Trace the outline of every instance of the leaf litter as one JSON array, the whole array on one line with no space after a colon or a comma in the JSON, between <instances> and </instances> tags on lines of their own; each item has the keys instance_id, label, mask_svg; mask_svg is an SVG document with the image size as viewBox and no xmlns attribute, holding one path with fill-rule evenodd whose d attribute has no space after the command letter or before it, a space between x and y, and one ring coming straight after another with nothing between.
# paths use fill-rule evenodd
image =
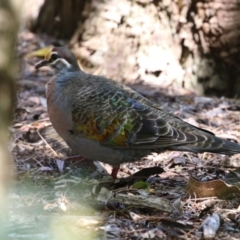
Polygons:
<instances>
[{"instance_id":1,"label":"leaf litter","mask_svg":"<svg viewBox=\"0 0 240 240\"><path fill-rule=\"evenodd\" d=\"M135 239L199 239L203 238L234 239L240 239L240 218L239 173L234 169L239 166L239 154L231 157L209 153L199 154L180 152L167 152L160 154L153 153L144 160L134 163L123 164L115 183L109 176L110 166L95 162L92 168L87 164L72 160L63 162L62 160L72 154L64 142L59 139L51 125L46 112L46 100L44 87L52 74L47 68L42 71L35 71L34 64L40 60L35 56L29 58L29 54L42 47L51 45L54 40L45 36L35 35L25 30L19 34L18 55L20 62L20 76L17 81L18 90L14 121L10 128L11 142L9 147L13 155L16 165L15 173L16 178L9 194L9 216L5 228L9 239L80 239ZM216 98L197 96L191 93L177 92L170 88L162 88L158 86L128 82L124 82L146 97L160 104L169 111L195 126L205 128L213 132L217 135L240 143L239 111L240 107L240 101L223 98ZM232 197L226 195L230 191Z\"/></svg>"}]
</instances>

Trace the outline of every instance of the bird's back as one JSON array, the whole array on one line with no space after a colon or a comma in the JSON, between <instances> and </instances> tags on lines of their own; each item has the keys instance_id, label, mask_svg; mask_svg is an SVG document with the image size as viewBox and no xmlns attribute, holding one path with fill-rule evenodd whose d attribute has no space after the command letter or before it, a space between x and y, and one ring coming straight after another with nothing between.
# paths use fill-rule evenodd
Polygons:
<instances>
[{"instance_id":1,"label":"bird's back","mask_svg":"<svg viewBox=\"0 0 240 240\"><path fill-rule=\"evenodd\" d=\"M65 48L52 48L46 55L44 60L38 63L35 67L37 69L47 65L51 67L56 73L48 85L47 96L49 116L54 128L57 132L74 152L86 158L94 159L111 164L116 167L112 174L115 178L120 164L126 162L131 162L139 160L152 152L161 152L165 150L173 150L197 152L211 152L231 155L240 152L240 145L217 137L209 131L198 128L183 121L177 117L161 108L161 105L154 103L126 86L106 78L92 75L84 73L79 67L76 59L71 51Z\"/></svg>"},{"instance_id":2,"label":"bird's back","mask_svg":"<svg viewBox=\"0 0 240 240\"><path fill-rule=\"evenodd\" d=\"M71 103L71 109L73 124L72 132L76 135L82 135L89 139L97 142L106 147L115 148L153 149L155 151L162 151L163 149L199 152L213 152L227 154L232 154L240 152L240 146L229 141L215 137L211 132L196 127L185 122L161 108L161 106L149 100L126 86L106 78L87 74L81 71L60 75L58 79L59 91L66 97Z\"/></svg>"}]
</instances>

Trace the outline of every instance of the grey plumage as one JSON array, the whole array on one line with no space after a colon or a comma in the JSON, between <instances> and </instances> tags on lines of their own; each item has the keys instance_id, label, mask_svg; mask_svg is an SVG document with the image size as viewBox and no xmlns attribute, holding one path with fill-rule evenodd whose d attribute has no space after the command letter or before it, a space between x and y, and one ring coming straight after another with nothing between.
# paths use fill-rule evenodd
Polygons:
<instances>
[{"instance_id":1,"label":"grey plumage","mask_svg":"<svg viewBox=\"0 0 240 240\"><path fill-rule=\"evenodd\" d=\"M230 155L235 154L240 152L240 145L217 137L212 133L206 130L198 128L183 121L179 118L161 108L158 104L154 103L126 86L109 79L84 73L78 66L75 58L69 50L62 48L54 48L47 56L45 60L38 64L36 68L46 65L51 66L56 72L55 76L49 81L47 90L48 110L49 116L53 126L61 137L65 140L69 147L79 154L87 158L94 159L110 164L117 168L121 163L134 161L138 160L152 152L162 152L166 150L172 150L196 152L210 152Z\"/></svg>"}]
</instances>

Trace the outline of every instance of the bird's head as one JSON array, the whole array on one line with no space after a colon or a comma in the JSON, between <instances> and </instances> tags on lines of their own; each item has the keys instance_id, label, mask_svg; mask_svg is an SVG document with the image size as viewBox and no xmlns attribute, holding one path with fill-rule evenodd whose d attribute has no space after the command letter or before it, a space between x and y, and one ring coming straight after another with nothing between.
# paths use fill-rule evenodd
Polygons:
<instances>
[{"instance_id":1,"label":"bird's head","mask_svg":"<svg viewBox=\"0 0 240 240\"><path fill-rule=\"evenodd\" d=\"M53 47L46 53L45 58L44 60L38 63L35 67L35 69L38 69L44 66L50 66L56 73L60 73L76 71L80 70L80 68L77 62L76 58L72 52L66 48L62 47Z\"/></svg>"}]
</instances>

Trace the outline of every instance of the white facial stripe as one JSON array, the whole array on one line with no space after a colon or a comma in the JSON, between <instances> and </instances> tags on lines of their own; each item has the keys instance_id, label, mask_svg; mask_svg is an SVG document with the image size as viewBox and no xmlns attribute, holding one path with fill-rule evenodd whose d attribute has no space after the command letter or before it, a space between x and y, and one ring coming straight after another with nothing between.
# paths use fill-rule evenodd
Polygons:
<instances>
[{"instance_id":1,"label":"white facial stripe","mask_svg":"<svg viewBox=\"0 0 240 240\"><path fill-rule=\"evenodd\" d=\"M57 59L53 62L50 63L50 66L54 69L61 72L64 71L69 71L67 70L71 68L71 64L69 62L62 58L58 58L60 59Z\"/></svg>"},{"instance_id":2,"label":"white facial stripe","mask_svg":"<svg viewBox=\"0 0 240 240\"><path fill-rule=\"evenodd\" d=\"M69 62L62 58L60 58L56 60L52 63L57 64L58 61L62 61L60 62L64 65L68 68L72 65L69 64Z\"/></svg>"}]
</instances>

